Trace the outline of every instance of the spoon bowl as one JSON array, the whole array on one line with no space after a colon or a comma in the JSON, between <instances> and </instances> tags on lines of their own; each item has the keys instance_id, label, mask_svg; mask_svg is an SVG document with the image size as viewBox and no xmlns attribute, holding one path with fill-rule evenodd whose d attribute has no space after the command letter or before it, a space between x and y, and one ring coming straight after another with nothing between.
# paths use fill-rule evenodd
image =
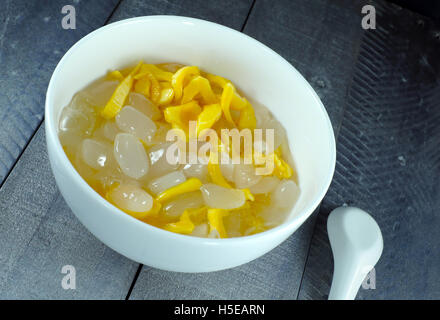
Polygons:
<instances>
[{"instance_id":1,"label":"spoon bowl","mask_svg":"<svg viewBox=\"0 0 440 320\"><path fill-rule=\"evenodd\" d=\"M354 299L360 286L368 273L372 270L382 254L383 248L383 238L379 227L375 220L366 212L356 207L339 207L331 212L328 218L327 224L327 228L334 259L334 271L331 289L329 296L329 300L350 300Z\"/></svg>"}]
</instances>

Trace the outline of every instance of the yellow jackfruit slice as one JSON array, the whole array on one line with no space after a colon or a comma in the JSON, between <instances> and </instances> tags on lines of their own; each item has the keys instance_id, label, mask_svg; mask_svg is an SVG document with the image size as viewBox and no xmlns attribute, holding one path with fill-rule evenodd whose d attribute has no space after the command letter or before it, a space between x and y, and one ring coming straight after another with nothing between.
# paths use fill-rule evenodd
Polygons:
<instances>
[{"instance_id":1,"label":"yellow jackfruit slice","mask_svg":"<svg viewBox=\"0 0 440 320\"><path fill-rule=\"evenodd\" d=\"M212 104L217 102L217 98L211 88L209 81L205 78L201 76L195 76L183 90L183 97L181 103L183 104L189 102L195 98L199 94L200 94L205 104Z\"/></svg>"},{"instance_id":2,"label":"yellow jackfruit slice","mask_svg":"<svg viewBox=\"0 0 440 320\"><path fill-rule=\"evenodd\" d=\"M206 105L203 107L203 111L198 115L197 120L197 125L196 129L197 133L197 136L205 129L211 128L220 118L222 114L222 110L219 104L209 104L211 105Z\"/></svg>"},{"instance_id":3,"label":"yellow jackfruit slice","mask_svg":"<svg viewBox=\"0 0 440 320\"><path fill-rule=\"evenodd\" d=\"M161 203L162 203L176 196L181 194L199 190L202 185L202 183L199 179L195 178L190 178L184 182L168 189L159 194L155 199Z\"/></svg>"},{"instance_id":4,"label":"yellow jackfruit slice","mask_svg":"<svg viewBox=\"0 0 440 320\"><path fill-rule=\"evenodd\" d=\"M116 116L119 112L124 104L127 97L130 92L134 80L134 76L137 72L142 64L140 61L139 63L120 83L116 88L111 97L104 108L101 112L101 115L106 119L111 119Z\"/></svg>"},{"instance_id":5,"label":"yellow jackfruit slice","mask_svg":"<svg viewBox=\"0 0 440 320\"><path fill-rule=\"evenodd\" d=\"M227 238L227 233L225 229L223 221L223 217L227 214L227 210L221 209L209 208L207 214L210 230L209 232L217 231L219 235L220 238Z\"/></svg>"},{"instance_id":6,"label":"yellow jackfruit slice","mask_svg":"<svg viewBox=\"0 0 440 320\"><path fill-rule=\"evenodd\" d=\"M191 234L194 229L195 225L194 224L191 220L189 212L186 209L180 217L179 221L171 223L167 223L164 227L164 229L173 232L183 234Z\"/></svg>"},{"instance_id":7,"label":"yellow jackfruit slice","mask_svg":"<svg viewBox=\"0 0 440 320\"><path fill-rule=\"evenodd\" d=\"M190 76L194 76L200 75L200 72L197 66L187 66L180 69L172 76L171 83L174 90L174 101L179 102L182 97L184 84L185 80Z\"/></svg>"}]
</instances>

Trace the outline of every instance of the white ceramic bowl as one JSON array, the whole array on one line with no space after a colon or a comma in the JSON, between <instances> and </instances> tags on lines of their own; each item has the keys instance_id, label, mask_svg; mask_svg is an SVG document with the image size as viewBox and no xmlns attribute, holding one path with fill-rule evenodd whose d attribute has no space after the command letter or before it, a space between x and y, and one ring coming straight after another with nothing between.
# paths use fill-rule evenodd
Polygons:
<instances>
[{"instance_id":1,"label":"white ceramic bowl","mask_svg":"<svg viewBox=\"0 0 440 320\"><path fill-rule=\"evenodd\" d=\"M255 259L277 246L288 237L307 219L323 198L331 182L335 165L335 141L332 127L327 114L317 95L298 71L279 55L259 42L239 32L217 24L191 18L171 16L149 16L125 20L108 25L91 33L76 43L62 58L51 77L46 96L45 125L49 158L58 187L70 208L87 229L108 246L132 260L161 269L186 272L204 272L231 268ZM301 193L297 203L287 219L282 225L262 233L246 237L226 239L204 239L171 233L139 221L119 210L96 193L78 174L64 153L57 134L58 122L62 108L67 105L75 93L110 70L135 63L142 59L151 63L174 62L198 66L204 70L229 78L249 97L267 106L287 130L290 145L298 174Z\"/></svg>"}]
</instances>

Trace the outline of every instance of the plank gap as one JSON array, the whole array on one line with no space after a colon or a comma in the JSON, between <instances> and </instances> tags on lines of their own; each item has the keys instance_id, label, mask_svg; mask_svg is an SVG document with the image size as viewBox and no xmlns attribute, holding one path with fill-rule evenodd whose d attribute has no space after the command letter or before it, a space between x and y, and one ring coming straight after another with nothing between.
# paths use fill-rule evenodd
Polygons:
<instances>
[{"instance_id":1,"label":"plank gap","mask_svg":"<svg viewBox=\"0 0 440 320\"><path fill-rule=\"evenodd\" d=\"M19 153L9 170L4 177L2 181L0 181L0 190L1 190L6 181L16 166L17 162L19 161L25 150L26 150L30 143L33 138L43 123L45 119L44 112L41 120L33 132L29 137L27 141L20 152ZM112 10L110 14L106 19L103 25L103 26L107 24L110 20L115 12L116 11L123 0L119 0L118 2Z\"/></svg>"},{"instance_id":2,"label":"plank gap","mask_svg":"<svg viewBox=\"0 0 440 320\"><path fill-rule=\"evenodd\" d=\"M125 298L125 300L129 300L130 296L141 271L143 267L143 264L139 264L138 268L134 277L132 281L131 285Z\"/></svg>"},{"instance_id":3,"label":"plank gap","mask_svg":"<svg viewBox=\"0 0 440 320\"><path fill-rule=\"evenodd\" d=\"M113 16L115 12L116 12L123 0L119 0L118 2L113 9L110 14L107 18L104 23L104 26L107 25Z\"/></svg>"},{"instance_id":4,"label":"plank gap","mask_svg":"<svg viewBox=\"0 0 440 320\"><path fill-rule=\"evenodd\" d=\"M251 5L247 15L242 26L240 30L240 32L243 32L246 25L253 9L256 2L256 0L253 0L252 4Z\"/></svg>"},{"instance_id":5,"label":"plank gap","mask_svg":"<svg viewBox=\"0 0 440 320\"><path fill-rule=\"evenodd\" d=\"M354 76L355 68L352 68L349 82L344 95L344 102L340 117L340 121L336 126L334 134L335 136L335 143L337 148L338 143L338 139L340 130L344 121L346 110L348 106L349 102L348 98L353 84L353 80ZM298 300L301 292L305 273L306 273L307 265L309 258L312 245L312 239L311 239L308 245L307 253L305 261L304 268L302 273L298 291L297 293L296 300ZM364 33L363 31L361 36L357 42L356 46L355 51L354 65L356 65L359 59L360 48L363 41ZM314 219L312 238L315 233L318 227L318 215L320 214L321 210L322 201L323 201L325 197L323 199L315 211L316 217Z\"/></svg>"},{"instance_id":6,"label":"plank gap","mask_svg":"<svg viewBox=\"0 0 440 320\"><path fill-rule=\"evenodd\" d=\"M19 160L29 145L35 135L41 126L44 121L44 115L42 119L30 137L15 160L9 171L7 173L3 179L0 183L0 191L12 172L16 166Z\"/></svg>"}]
</instances>

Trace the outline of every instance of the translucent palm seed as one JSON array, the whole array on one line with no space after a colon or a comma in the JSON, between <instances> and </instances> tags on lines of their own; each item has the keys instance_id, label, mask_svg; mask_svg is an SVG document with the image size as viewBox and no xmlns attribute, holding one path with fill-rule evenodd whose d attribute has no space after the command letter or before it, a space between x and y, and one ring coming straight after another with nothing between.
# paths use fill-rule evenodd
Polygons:
<instances>
[{"instance_id":1,"label":"translucent palm seed","mask_svg":"<svg viewBox=\"0 0 440 320\"><path fill-rule=\"evenodd\" d=\"M266 130L267 129L273 129L274 131L274 141L273 150L276 150L283 142L283 141L287 139L286 136L286 132L284 128L279 121L278 121L272 117L272 118L266 121L262 127L262 129Z\"/></svg>"},{"instance_id":2,"label":"translucent palm seed","mask_svg":"<svg viewBox=\"0 0 440 320\"><path fill-rule=\"evenodd\" d=\"M117 114L115 118L117 126L119 127L119 129L125 132L130 133L147 143L151 141L157 129L155 123L149 118L144 114L136 109L130 106L126 106Z\"/></svg>"},{"instance_id":3,"label":"translucent palm seed","mask_svg":"<svg viewBox=\"0 0 440 320\"><path fill-rule=\"evenodd\" d=\"M96 181L98 185L104 193L116 184L128 184L137 186L141 188L141 182L132 178L127 177L118 166L110 166L110 168L106 168L97 172L93 177Z\"/></svg>"},{"instance_id":4,"label":"translucent palm seed","mask_svg":"<svg viewBox=\"0 0 440 320\"><path fill-rule=\"evenodd\" d=\"M242 219L241 215L237 212L231 212L231 213L227 215L223 218L223 222L228 234L228 237L238 237L242 235L241 232Z\"/></svg>"},{"instance_id":5,"label":"translucent palm seed","mask_svg":"<svg viewBox=\"0 0 440 320\"><path fill-rule=\"evenodd\" d=\"M151 178L158 177L175 170L179 167L179 164L173 164L175 160L168 162L166 154L168 148L173 144L169 142L164 143L158 144L148 149L148 154L151 166L149 177Z\"/></svg>"},{"instance_id":6,"label":"translucent palm seed","mask_svg":"<svg viewBox=\"0 0 440 320\"><path fill-rule=\"evenodd\" d=\"M81 111L67 107L63 109L60 117L59 128L60 132L72 131L79 132L85 132L89 130L93 125L89 118L87 114L82 113Z\"/></svg>"},{"instance_id":7,"label":"translucent palm seed","mask_svg":"<svg viewBox=\"0 0 440 320\"><path fill-rule=\"evenodd\" d=\"M271 228L276 226L282 223L286 218L289 212L289 208L279 208L272 206L263 208L259 215L264 219L264 225L267 227Z\"/></svg>"},{"instance_id":8,"label":"translucent palm seed","mask_svg":"<svg viewBox=\"0 0 440 320\"><path fill-rule=\"evenodd\" d=\"M114 156L122 171L127 176L135 179L139 179L143 177L148 173L149 165L149 160L145 150L142 144L139 139L132 135L127 133L120 133L116 135L114 143Z\"/></svg>"},{"instance_id":9,"label":"translucent palm seed","mask_svg":"<svg viewBox=\"0 0 440 320\"><path fill-rule=\"evenodd\" d=\"M254 109L256 120L257 129L258 128L262 128L264 123L269 119L272 117L272 116L269 110L265 107L255 102L253 102L252 105Z\"/></svg>"},{"instance_id":10,"label":"translucent palm seed","mask_svg":"<svg viewBox=\"0 0 440 320\"><path fill-rule=\"evenodd\" d=\"M291 208L297 200L301 191L294 181L290 180L282 180L280 184L276 188L273 192L272 198L276 206L280 208Z\"/></svg>"},{"instance_id":11,"label":"translucent palm seed","mask_svg":"<svg viewBox=\"0 0 440 320\"><path fill-rule=\"evenodd\" d=\"M102 128L104 137L109 140L113 142L116 136L120 131L115 122L113 121L107 121L103 126Z\"/></svg>"},{"instance_id":12,"label":"translucent palm seed","mask_svg":"<svg viewBox=\"0 0 440 320\"><path fill-rule=\"evenodd\" d=\"M83 92L77 92L79 93L75 94L68 106L70 108L75 109L81 111L85 113L92 113L96 115L96 110L93 109L91 102L88 95Z\"/></svg>"},{"instance_id":13,"label":"translucent palm seed","mask_svg":"<svg viewBox=\"0 0 440 320\"><path fill-rule=\"evenodd\" d=\"M288 141L287 136L286 137L280 146L282 156L287 163L291 166L293 167L294 162L293 159L290 149Z\"/></svg>"},{"instance_id":14,"label":"translucent palm seed","mask_svg":"<svg viewBox=\"0 0 440 320\"><path fill-rule=\"evenodd\" d=\"M193 236L200 237L207 237L208 235L209 228L206 222L201 224L196 226L195 227L191 235Z\"/></svg>"},{"instance_id":15,"label":"translucent palm seed","mask_svg":"<svg viewBox=\"0 0 440 320\"><path fill-rule=\"evenodd\" d=\"M160 119L161 117L161 112L157 106L155 105L143 95L138 93L133 92L129 94L128 104L133 107L139 111L143 113L151 119L156 121Z\"/></svg>"},{"instance_id":16,"label":"translucent palm seed","mask_svg":"<svg viewBox=\"0 0 440 320\"><path fill-rule=\"evenodd\" d=\"M73 157L77 152L77 150L81 144L82 141L84 137L84 135L71 131L66 131L64 132L59 132L59 136L61 144L62 144L63 148L69 157Z\"/></svg>"},{"instance_id":17,"label":"translucent palm seed","mask_svg":"<svg viewBox=\"0 0 440 320\"><path fill-rule=\"evenodd\" d=\"M88 138L83 140L81 148L81 155L84 162L91 167L98 170L107 167L109 167L113 157L112 147L110 144L106 143L93 139Z\"/></svg>"},{"instance_id":18,"label":"translucent palm seed","mask_svg":"<svg viewBox=\"0 0 440 320\"><path fill-rule=\"evenodd\" d=\"M187 178L188 178L192 177L197 178L203 182L208 180L208 170L207 165L198 163L196 164L185 164L183 168L183 172Z\"/></svg>"},{"instance_id":19,"label":"translucent palm seed","mask_svg":"<svg viewBox=\"0 0 440 320\"><path fill-rule=\"evenodd\" d=\"M174 171L158 178L152 180L148 185L149 190L155 194L157 195L162 192L170 188L186 181L186 178L182 171Z\"/></svg>"},{"instance_id":20,"label":"translucent palm seed","mask_svg":"<svg viewBox=\"0 0 440 320\"><path fill-rule=\"evenodd\" d=\"M272 192L278 185L281 182L278 178L270 176L266 176L268 177L263 177L259 182L249 188L252 194L264 194Z\"/></svg>"},{"instance_id":21,"label":"translucent palm seed","mask_svg":"<svg viewBox=\"0 0 440 320\"><path fill-rule=\"evenodd\" d=\"M151 145L154 145L162 143L165 141L166 141L166 136L168 132L172 127L169 123L156 122L157 128L157 129L156 133L151 142Z\"/></svg>"},{"instance_id":22,"label":"translucent palm seed","mask_svg":"<svg viewBox=\"0 0 440 320\"><path fill-rule=\"evenodd\" d=\"M231 160L228 156L228 160L226 162L222 162L222 160L220 160L219 166L222 174L225 179L231 182L234 182L234 169L235 165L233 164L232 163L232 158Z\"/></svg>"},{"instance_id":23,"label":"translucent palm seed","mask_svg":"<svg viewBox=\"0 0 440 320\"><path fill-rule=\"evenodd\" d=\"M59 122L59 135L60 141L67 153L72 157L77 151L83 138L91 135L96 123L96 113L88 102L84 95L85 94L78 93L73 98L69 105L62 110Z\"/></svg>"},{"instance_id":24,"label":"translucent palm seed","mask_svg":"<svg viewBox=\"0 0 440 320\"><path fill-rule=\"evenodd\" d=\"M108 102L119 83L118 81L101 81L96 83L95 83L85 89L84 92L87 96L88 101L95 107L99 109L104 108L107 102Z\"/></svg>"},{"instance_id":25,"label":"translucent palm seed","mask_svg":"<svg viewBox=\"0 0 440 320\"><path fill-rule=\"evenodd\" d=\"M233 209L238 208L244 205L245 201L245 196L243 191L237 189L233 189L225 188L215 184L209 183L203 185L200 189L202 192L203 197L205 202L208 207L222 209Z\"/></svg>"},{"instance_id":26,"label":"translucent palm seed","mask_svg":"<svg viewBox=\"0 0 440 320\"><path fill-rule=\"evenodd\" d=\"M86 135L90 135L95 125L96 121L96 114L90 106L84 96L80 94L76 94L69 105L62 110L60 117L59 123L59 127L60 133L64 133L68 131L74 132L78 134Z\"/></svg>"},{"instance_id":27,"label":"translucent palm seed","mask_svg":"<svg viewBox=\"0 0 440 320\"><path fill-rule=\"evenodd\" d=\"M95 182L94 175L95 175L97 171L93 168L84 162L84 161L81 155L81 151L80 148L74 158L74 164L75 168L78 172L89 184L93 184ZM81 147L81 142L80 145Z\"/></svg>"},{"instance_id":28,"label":"translucent palm seed","mask_svg":"<svg viewBox=\"0 0 440 320\"><path fill-rule=\"evenodd\" d=\"M205 204L202 195L200 191L194 191L188 193L182 194L174 198L163 206L163 208L167 215L172 216L179 216L183 213L185 209L192 208L200 208Z\"/></svg>"},{"instance_id":29,"label":"translucent palm seed","mask_svg":"<svg viewBox=\"0 0 440 320\"><path fill-rule=\"evenodd\" d=\"M146 191L139 187L134 185L127 185L121 184L112 190L110 194L111 201L117 206L121 209L131 212L147 212L152 209L153 203L153 198Z\"/></svg>"},{"instance_id":30,"label":"translucent palm seed","mask_svg":"<svg viewBox=\"0 0 440 320\"><path fill-rule=\"evenodd\" d=\"M262 177L261 175L256 175L254 166L250 164L244 164L243 163L235 165L234 172L234 182L236 187L241 189L244 188L248 188L254 185L260 181Z\"/></svg>"}]
</instances>

